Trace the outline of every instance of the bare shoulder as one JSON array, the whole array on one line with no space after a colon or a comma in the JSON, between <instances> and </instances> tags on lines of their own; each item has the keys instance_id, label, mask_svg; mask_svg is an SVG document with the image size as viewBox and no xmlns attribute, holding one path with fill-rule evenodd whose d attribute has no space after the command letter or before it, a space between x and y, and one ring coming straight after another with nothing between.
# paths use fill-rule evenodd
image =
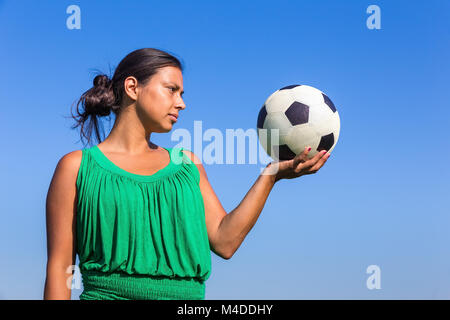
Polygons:
<instances>
[{"instance_id":1,"label":"bare shoulder","mask_svg":"<svg viewBox=\"0 0 450 320\"><path fill-rule=\"evenodd\" d=\"M188 156L197 166L202 164L201 163L200 159L192 152L192 151L184 149L184 150L181 151Z\"/></svg>"},{"instance_id":2,"label":"bare shoulder","mask_svg":"<svg viewBox=\"0 0 450 320\"><path fill-rule=\"evenodd\" d=\"M82 150L76 150L66 154L60 158L56 166L53 177L54 183L56 183L60 186L63 185L72 184L77 178L79 169L81 164L82 154Z\"/></svg>"},{"instance_id":3,"label":"bare shoulder","mask_svg":"<svg viewBox=\"0 0 450 320\"><path fill-rule=\"evenodd\" d=\"M78 170L81 164L82 156L82 150L76 150L71 152L70 152L61 157L61 158L58 163L57 167L60 167L72 172L78 172Z\"/></svg>"},{"instance_id":4,"label":"bare shoulder","mask_svg":"<svg viewBox=\"0 0 450 320\"><path fill-rule=\"evenodd\" d=\"M184 154L186 154L197 167L199 171L200 175L200 183L203 184L203 181L208 181L208 179L206 171L200 160L192 151L184 149L185 150L182 150Z\"/></svg>"}]
</instances>

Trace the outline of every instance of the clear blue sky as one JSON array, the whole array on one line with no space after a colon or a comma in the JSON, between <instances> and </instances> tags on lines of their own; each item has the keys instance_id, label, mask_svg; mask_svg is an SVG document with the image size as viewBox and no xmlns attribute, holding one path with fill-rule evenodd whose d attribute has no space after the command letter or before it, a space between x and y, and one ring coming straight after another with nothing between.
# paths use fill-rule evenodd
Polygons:
<instances>
[{"instance_id":1,"label":"clear blue sky","mask_svg":"<svg viewBox=\"0 0 450 320\"><path fill-rule=\"evenodd\" d=\"M341 130L338 143L326 165L317 174L279 182L271 193L258 221L232 259L227 261L212 254L212 274L207 282L206 299L450 299L449 138L450 115L449 106L450 3L445 1L173 1L0 1L0 32L2 43L0 54L1 145L0 222L0 299L41 299L45 280L46 254L45 199L56 164L64 154L83 148L77 130L71 130L70 106L92 83L94 67L106 72L131 51L144 47L155 47L176 54L185 65L184 82L186 109L174 128L185 128L193 133L193 121L203 121L203 129L255 129L259 107L273 91L290 84L307 84L322 90L332 99L340 114ZM204 164L209 180L228 213L239 204L258 176L260 164ZM81 7L81 30L68 30L66 9L71 3ZM381 8L381 30L368 30L366 7L375 3ZM381 270L381 289L368 290L366 267L377 264ZM170 147L177 143L168 134L152 134L152 142ZM77 299L82 290L73 290L73 298Z\"/></svg>"}]
</instances>

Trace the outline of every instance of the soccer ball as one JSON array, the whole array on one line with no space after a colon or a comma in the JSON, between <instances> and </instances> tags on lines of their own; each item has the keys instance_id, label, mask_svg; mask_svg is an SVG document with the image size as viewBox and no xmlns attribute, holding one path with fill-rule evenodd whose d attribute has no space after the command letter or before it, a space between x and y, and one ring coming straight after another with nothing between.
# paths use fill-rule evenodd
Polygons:
<instances>
[{"instance_id":1,"label":"soccer ball","mask_svg":"<svg viewBox=\"0 0 450 320\"><path fill-rule=\"evenodd\" d=\"M332 101L321 91L313 87L305 85L289 85L276 91L269 96L260 110L257 121L257 130L260 143L270 157L277 161L293 159L297 155L303 152L306 146L311 146L311 149L307 157L311 158L322 150L332 151L338 140L340 129L340 120L339 115Z\"/></svg>"}]
</instances>

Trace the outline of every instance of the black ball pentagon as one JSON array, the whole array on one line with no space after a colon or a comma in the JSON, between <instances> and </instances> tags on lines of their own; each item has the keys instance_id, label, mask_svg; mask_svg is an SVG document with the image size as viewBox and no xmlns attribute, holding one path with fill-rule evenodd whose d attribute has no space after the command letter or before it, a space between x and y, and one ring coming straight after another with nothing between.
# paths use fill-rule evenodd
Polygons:
<instances>
[{"instance_id":1,"label":"black ball pentagon","mask_svg":"<svg viewBox=\"0 0 450 320\"><path fill-rule=\"evenodd\" d=\"M267 115L267 111L265 107L265 105L264 104L260 111L258 115L257 124L257 128L261 128L262 130L264 122Z\"/></svg>"},{"instance_id":2,"label":"black ball pentagon","mask_svg":"<svg viewBox=\"0 0 450 320\"><path fill-rule=\"evenodd\" d=\"M275 158L277 158L282 161L285 160L289 160L293 159L296 155L287 145L284 144L279 146L279 150L276 150L276 146L272 147L274 148ZM279 156L277 155L277 151L279 152Z\"/></svg>"},{"instance_id":3,"label":"black ball pentagon","mask_svg":"<svg viewBox=\"0 0 450 320\"><path fill-rule=\"evenodd\" d=\"M294 101L285 112L285 114L288 119L293 126L301 124L308 123L309 117L309 107L306 105L296 101Z\"/></svg>"},{"instance_id":4,"label":"black ball pentagon","mask_svg":"<svg viewBox=\"0 0 450 320\"><path fill-rule=\"evenodd\" d=\"M298 86L302 86L300 85L288 85L290 86L286 86L278 90L285 90L294 88Z\"/></svg>"},{"instance_id":5,"label":"black ball pentagon","mask_svg":"<svg viewBox=\"0 0 450 320\"><path fill-rule=\"evenodd\" d=\"M333 113L336 112L336 109L333 103L329 98L329 97L322 93L324 100L324 101L329 107L333 112Z\"/></svg>"},{"instance_id":6,"label":"black ball pentagon","mask_svg":"<svg viewBox=\"0 0 450 320\"><path fill-rule=\"evenodd\" d=\"M330 133L330 134L323 136L322 136L319 144L317 148L318 153L319 152L322 150L326 150L326 151L330 150L334 143L335 142L333 133Z\"/></svg>"}]
</instances>

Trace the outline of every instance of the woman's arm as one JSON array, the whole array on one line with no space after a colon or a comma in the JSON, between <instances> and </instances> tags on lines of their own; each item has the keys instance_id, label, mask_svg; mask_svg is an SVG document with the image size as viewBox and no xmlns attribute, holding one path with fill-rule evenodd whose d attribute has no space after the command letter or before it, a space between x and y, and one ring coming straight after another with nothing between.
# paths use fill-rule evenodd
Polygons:
<instances>
[{"instance_id":1,"label":"woman's arm","mask_svg":"<svg viewBox=\"0 0 450 320\"><path fill-rule=\"evenodd\" d=\"M217 236L217 241L223 244L226 248L226 258L228 259L232 257L256 222L276 181L274 175L271 175L266 173L260 174L256 181L236 208L224 216L220 223Z\"/></svg>"},{"instance_id":2,"label":"woman's arm","mask_svg":"<svg viewBox=\"0 0 450 320\"><path fill-rule=\"evenodd\" d=\"M60 300L71 300L71 275L69 267L75 265L76 251L76 180L81 161L82 150L77 150L66 155L59 161L55 170L48 192L46 202L47 251L47 265L44 295L45 300L55 299Z\"/></svg>"},{"instance_id":3,"label":"woman's arm","mask_svg":"<svg viewBox=\"0 0 450 320\"><path fill-rule=\"evenodd\" d=\"M199 169L200 175L200 188L204 199L205 207L205 215L210 245L213 251L224 259L228 259L232 257L256 222L264 206L270 192L277 181L283 179L291 179L303 175L315 173L322 167L328 158L321 152L311 159L307 157L309 150L305 149L306 150L292 160L269 164L262 173L237 207L228 214L226 213L209 182L204 168L199 159L191 152L186 150L186 154L190 156Z\"/></svg>"}]
</instances>

